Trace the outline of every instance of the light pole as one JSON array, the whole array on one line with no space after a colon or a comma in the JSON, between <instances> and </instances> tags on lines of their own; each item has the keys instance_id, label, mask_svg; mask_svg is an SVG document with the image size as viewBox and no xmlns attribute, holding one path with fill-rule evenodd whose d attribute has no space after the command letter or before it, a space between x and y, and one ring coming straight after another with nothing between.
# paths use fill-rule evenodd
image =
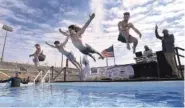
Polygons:
<instances>
[{"instance_id":1,"label":"light pole","mask_svg":"<svg viewBox=\"0 0 185 108\"><path fill-rule=\"evenodd\" d=\"M6 42L8 30L10 32L14 31L13 30L13 28L9 26L5 25L3 25L2 30L3 28L6 32L6 34L5 38L2 52L1 61L3 61L4 53Z\"/></svg>"},{"instance_id":2,"label":"light pole","mask_svg":"<svg viewBox=\"0 0 185 108\"><path fill-rule=\"evenodd\" d=\"M61 56L61 68L63 68L63 53Z\"/></svg>"}]
</instances>

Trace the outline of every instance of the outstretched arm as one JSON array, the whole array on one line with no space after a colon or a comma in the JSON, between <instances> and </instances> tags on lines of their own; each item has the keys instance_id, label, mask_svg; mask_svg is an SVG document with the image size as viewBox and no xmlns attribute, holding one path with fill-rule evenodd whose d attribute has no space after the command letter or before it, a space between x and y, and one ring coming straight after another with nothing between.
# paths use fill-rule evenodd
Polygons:
<instances>
[{"instance_id":1,"label":"outstretched arm","mask_svg":"<svg viewBox=\"0 0 185 108\"><path fill-rule=\"evenodd\" d=\"M65 36L70 36L68 34L60 29L59 28L59 32Z\"/></svg>"},{"instance_id":2,"label":"outstretched arm","mask_svg":"<svg viewBox=\"0 0 185 108\"><path fill-rule=\"evenodd\" d=\"M53 48L57 48L55 46L50 44L46 42L45 42L47 45Z\"/></svg>"},{"instance_id":3,"label":"outstretched arm","mask_svg":"<svg viewBox=\"0 0 185 108\"><path fill-rule=\"evenodd\" d=\"M86 29L89 25L95 16L94 12L90 17L89 19L84 25L81 30L76 33L79 35L80 35L84 33Z\"/></svg>"},{"instance_id":4,"label":"outstretched arm","mask_svg":"<svg viewBox=\"0 0 185 108\"><path fill-rule=\"evenodd\" d=\"M28 81L23 81L21 78L21 83L24 84L28 84L30 82Z\"/></svg>"},{"instance_id":5,"label":"outstretched arm","mask_svg":"<svg viewBox=\"0 0 185 108\"><path fill-rule=\"evenodd\" d=\"M39 56L41 52L41 50L36 50L34 53L29 55L29 57L35 56Z\"/></svg>"},{"instance_id":6,"label":"outstretched arm","mask_svg":"<svg viewBox=\"0 0 185 108\"><path fill-rule=\"evenodd\" d=\"M131 26L131 27L140 37L140 39L142 35L138 29L136 28L135 27L132 23Z\"/></svg>"},{"instance_id":7,"label":"outstretched arm","mask_svg":"<svg viewBox=\"0 0 185 108\"><path fill-rule=\"evenodd\" d=\"M1 81L0 82L1 83L3 83L11 81L11 78L9 78L9 79Z\"/></svg>"},{"instance_id":8,"label":"outstretched arm","mask_svg":"<svg viewBox=\"0 0 185 108\"><path fill-rule=\"evenodd\" d=\"M69 36L67 36L67 37L63 43L62 42L60 46L65 46L67 43L69 39Z\"/></svg>"},{"instance_id":9,"label":"outstretched arm","mask_svg":"<svg viewBox=\"0 0 185 108\"><path fill-rule=\"evenodd\" d=\"M161 40L163 39L161 38L163 37L159 36L158 32L158 28L157 24L155 28L155 32L156 38L157 38Z\"/></svg>"},{"instance_id":10,"label":"outstretched arm","mask_svg":"<svg viewBox=\"0 0 185 108\"><path fill-rule=\"evenodd\" d=\"M121 20L118 24L118 28L120 34L122 31Z\"/></svg>"},{"instance_id":11,"label":"outstretched arm","mask_svg":"<svg viewBox=\"0 0 185 108\"><path fill-rule=\"evenodd\" d=\"M29 57L35 56L34 55L34 54L30 54Z\"/></svg>"}]
</instances>

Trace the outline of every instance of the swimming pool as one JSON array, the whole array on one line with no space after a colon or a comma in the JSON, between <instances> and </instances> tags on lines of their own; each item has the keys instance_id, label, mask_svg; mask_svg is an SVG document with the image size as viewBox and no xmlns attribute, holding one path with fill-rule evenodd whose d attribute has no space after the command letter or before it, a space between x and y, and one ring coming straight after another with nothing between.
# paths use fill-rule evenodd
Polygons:
<instances>
[{"instance_id":1,"label":"swimming pool","mask_svg":"<svg viewBox=\"0 0 185 108\"><path fill-rule=\"evenodd\" d=\"M40 86L26 86L17 88L13 88L5 87L0 86L0 107L20 107L18 106L25 107L64 107L184 107L184 81L159 81L157 82L99 82L67 83L60 83L46 84L43 88Z\"/></svg>"}]
</instances>

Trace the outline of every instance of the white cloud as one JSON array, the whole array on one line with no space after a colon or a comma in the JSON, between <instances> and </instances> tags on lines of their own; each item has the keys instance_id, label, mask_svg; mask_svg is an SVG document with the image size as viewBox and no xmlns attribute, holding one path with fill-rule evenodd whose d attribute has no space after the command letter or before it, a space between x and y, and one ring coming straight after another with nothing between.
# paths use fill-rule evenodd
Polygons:
<instances>
[{"instance_id":1,"label":"white cloud","mask_svg":"<svg viewBox=\"0 0 185 108\"><path fill-rule=\"evenodd\" d=\"M128 11L132 8L139 5L143 5L151 1L154 1L152 0L122 0L122 7L126 8Z\"/></svg>"},{"instance_id":2,"label":"white cloud","mask_svg":"<svg viewBox=\"0 0 185 108\"><path fill-rule=\"evenodd\" d=\"M59 1L57 0L49 0L48 3L50 5L54 8L55 8L60 5Z\"/></svg>"},{"instance_id":3,"label":"white cloud","mask_svg":"<svg viewBox=\"0 0 185 108\"><path fill-rule=\"evenodd\" d=\"M116 26L112 26L104 29L106 30L104 31L110 32L114 32L118 31L118 27Z\"/></svg>"},{"instance_id":4,"label":"white cloud","mask_svg":"<svg viewBox=\"0 0 185 108\"><path fill-rule=\"evenodd\" d=\"M101 23L107 26L117 26L119 21L123 20L121 19L116 18L112 20L105 20Z\"/></svg>"},{"instance_id":5,"label":"white cloud","mask_svg":"<svg viewBox=\"0 0 185 108\"><path fill-rule=\"evenodd\" d=\"M120 0L104 0L104 4L111 5L116 5L121 4L122 1Z\"/></svg>"},{"instance_id":6,"label":"white cloud","mask_svg":"<svg viewBox=\"0 0 185 108\"><path fill-rule=\"evenodd\" d=\"M166 5L161 5L154 8L154 10L160 11L164 13L168 12L172 12L184 10L184 1L179 0L181 1L177 0L175 0L175 1Z\"/></svg>"},{"instance_id":7,"label":"white cloud","mask_svg":"<svg viewBox=\"0 0 185 108\"><path fill-rule=\"evenodd\" d=\"M65 15L70 15L74 16L78 14L80 14L80 12L76 10L73 10L65 12Z\"/></svg>"},{"instance_id":8,"label":"white cloud","mask_svg":"<svg viewBox=\"0 0 185 108\"><path fill-rule=\"evenodd\" d=\"M8 14L12 14L12 12L8 9L0 7L0 17L3 16L1 17L8 15Z\"/></svg>"},{"instance_id":9,"label":"white cloud","mask_svg":"<svg viewBox=\"0 0 185 108\"><path fill-rule=\"evenodd\" d=\"M67 27L70 25L74 24L80 26L82 26L82 24L80 24L80 23L69 20L65 20L65 19L59 22L59 24L63 25L61 24L65 24L66 28Z\"/></svg>"},{"instance_id":10,"label":"white cloud","mask_svg":"<svg viewBox=\"0 0 185 108\"><path fill-rule=\"evenodd\" d=\"M103 8L104 5L103 0L91 0L90 4L92 13L95 13L95 17L92 22L92 32L100 36L104 35L103 34L103 30L102 32L103 28L101 23L104 19L104 6Z\"/></svg>"},{"instance_id":11,"label":"white cloud","mask_svg":"<svg viewBox=\"0 0 185 108\"><path fill-rule=\"evenodd\" d=\"M1 6L9 8L15 7L21 9L26 9L27 7L21 0L17 1L18 0L1 0L0 3Z\"/></svg>"}]
</instances>

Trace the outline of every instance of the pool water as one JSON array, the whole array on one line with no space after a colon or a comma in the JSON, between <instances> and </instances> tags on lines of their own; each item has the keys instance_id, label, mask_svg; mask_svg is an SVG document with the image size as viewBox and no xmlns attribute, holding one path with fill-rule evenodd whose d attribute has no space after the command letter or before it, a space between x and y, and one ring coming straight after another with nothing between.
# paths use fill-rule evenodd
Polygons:
<instances>
[{"instance_id":1,"label":"pool water","mask_svg":"<svg viewBox=\"0 0 185 108\"><path fill-rule=\"evenodd\" d=\"M58 83L46 84L42 87L43 86L25 86L17 88L12 88L0 86L0 107L57 107L135 107L184 107L184 81L159 81L157 82L92 82L86 83L88 82L76 83Z\"/></svg>"}]
</instances>

